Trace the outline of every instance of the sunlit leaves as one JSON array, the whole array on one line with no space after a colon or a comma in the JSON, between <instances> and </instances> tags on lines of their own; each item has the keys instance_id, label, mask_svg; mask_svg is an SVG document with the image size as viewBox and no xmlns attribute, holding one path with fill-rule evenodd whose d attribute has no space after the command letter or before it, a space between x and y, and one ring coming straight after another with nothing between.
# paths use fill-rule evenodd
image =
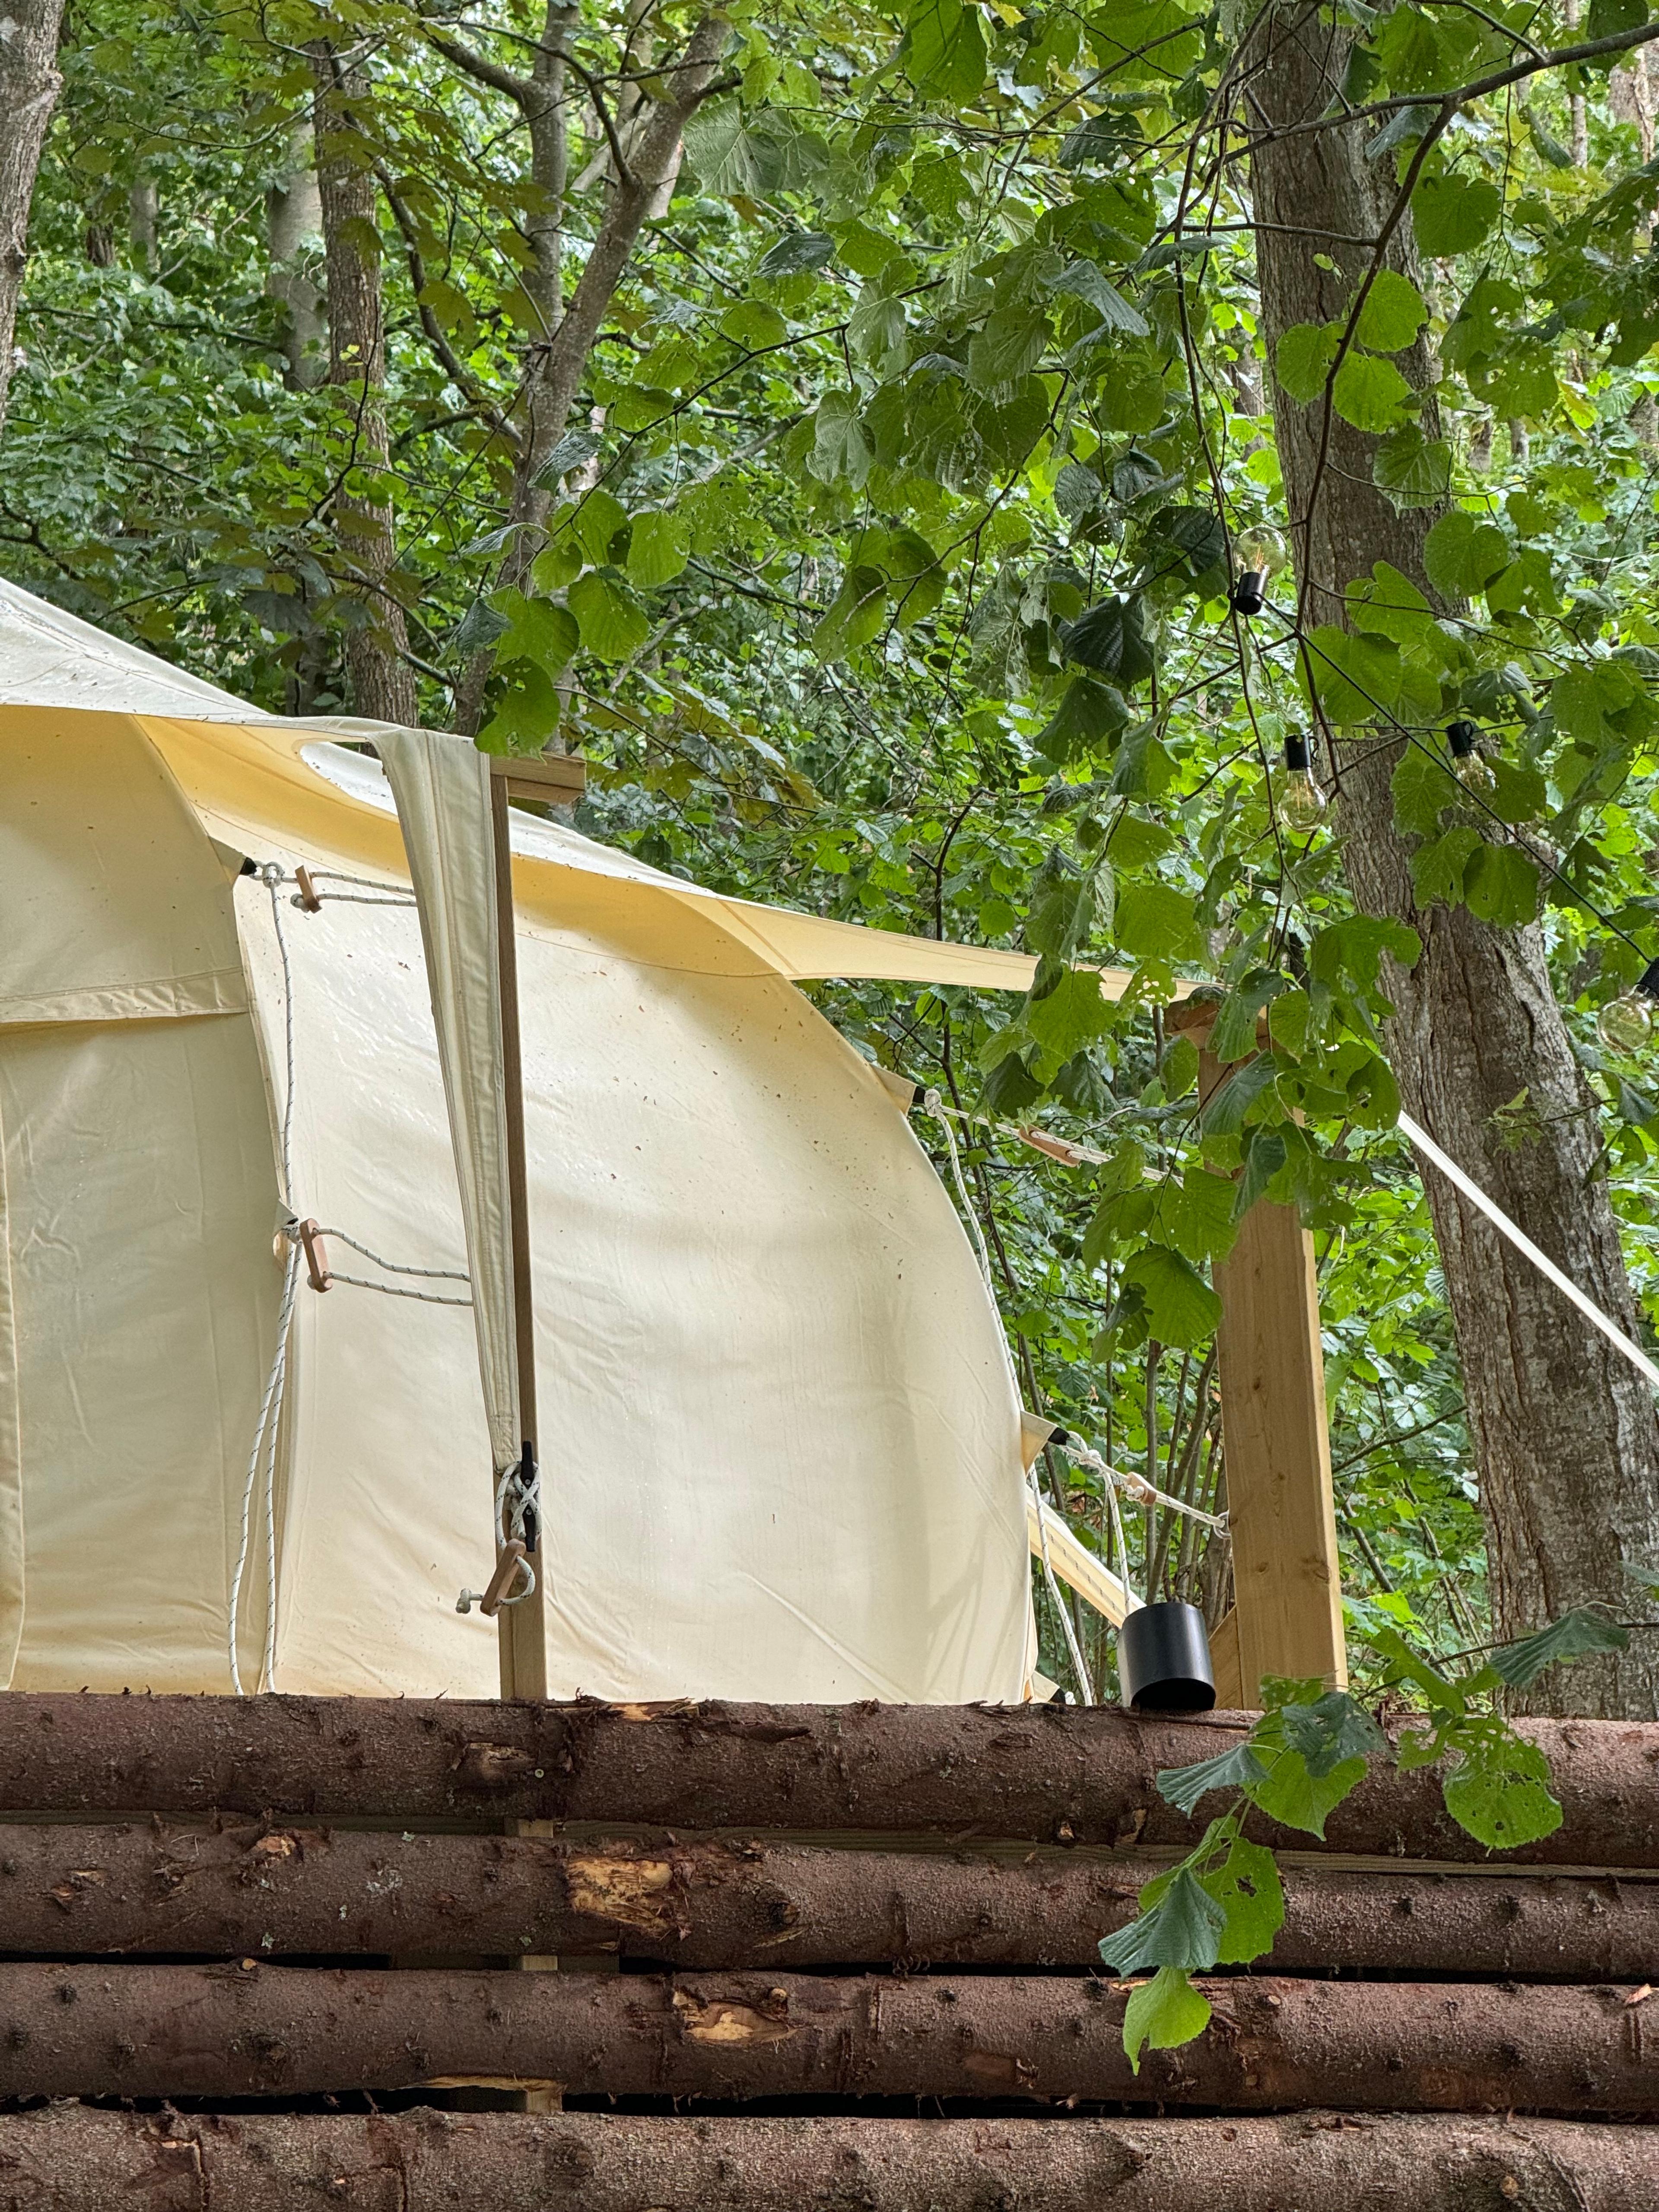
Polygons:
<instances>
[{"instance_id":1,"label":"sunlit leaves","mask_svg":"<svg viewBox=\"0 0 1659 2212\"><path fill-rule=\"evenodd\" d=\"M1213 1334L1220 1317L1220 1300L1193 1265L1173 1249L1154 1243L1144 1246L1125 1264L1125 1277L1142 1291L1151 1334L1162 1342L1180 1348L1200 1345Z\"/></svg>"},{"instance_id":2,"label":"sunlit leaves","mask_svg":"<svg viewBox=\"0 0 1659 2212\"><path fill-rule=\"evenodd\" d=\"M908 74L919 90L957 105L975 103L981 93L986 72L987 53L977 7L960 0L917 0L910 11L902 58Z\"/></svg>"}]
</instances>

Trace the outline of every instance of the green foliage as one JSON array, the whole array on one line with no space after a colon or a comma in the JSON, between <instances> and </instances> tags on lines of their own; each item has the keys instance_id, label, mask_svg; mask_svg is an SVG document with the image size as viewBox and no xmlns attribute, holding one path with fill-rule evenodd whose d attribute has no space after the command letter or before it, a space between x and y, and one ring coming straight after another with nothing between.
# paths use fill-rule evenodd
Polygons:
<instances>
[{"instance_id":1,"label":"green foliage","mask_svg":"<svg viewBox=\"0 0 1659 2212\"><path fill-rule=\"evenodd\" d=\"M377 193L363 236L384 282L386 459L364 439L354 392L328 386L323 323L299 360L290 302L324 276L314 234L275 266L268 219L296 183L317 40L341 30L312 0L201 16L118 0L65 32L63 93L37 191L0 489L0 566L18 581L272 710L349 713L346 641L398 606L429 723L478 706L479 743L510 753L569 745L590 763L587 833L714 887L869 925L1027 950L1040 963L1024 995L826 983L813 995L862 1053L950 1092L971 1116L970 1196L997 1231L998 1297L1045 1406L1195 1503L1218 1498L1210 1270L1260 1198L1296 1204L1316 1237L1346 1563L1357 1626L1462 1650L1484 1635L1481 1537L1455 1361L1422 1191L1398 1142L1381 1024L1415 937L1355 915L1332 832L1285 837L1276 786L1286 734L1313 726L1322 772L1386 742L1418 894L1507 929L1535 916L1576 1036L1644 1310L1659 1316L1659 1113L1593 1042L1595 1006L1631 978L1635 956L1575 902L1589 897L1650 942L1659 707L1659 534L1649 443L1659 307L1647 237L1659 186L1590 75L1589 166L1566 161L1569 82L1547 72L1469 106L1425 154L1413 195L1417 280L1310 236L1308 314L1266 358L1252 209L1217 145L1244 15L1156 6L1036 14L943 1L771 21L740 9L671 198L634 241L550 450L520 483L530 385L547 349L538 241L568 307L617 194L592 79L617 117L691 21L588 2L574 20L559 222L501 70L522 70L536 24L489 0L458 18L355 0L350 146ZM1249 527L1287 522L1273 404L1358 427L1373 481L1401 513L1437 509L1425 562L1375 561L1297 631L1292 577L1242 634L1225 609L1226 556ZM1406 99L1369 141L1379 174L1402 180L1443 90L1528 58L1510 19L1406 1L1344 13L1349 100ZM1213 1601L1219 1553L1131 1515L1132 1573ZM1196 1052L1161 1013L1182 975L1215 985L1225 1080L1199 1111ZM1458 715L1479 720L1496 783L1479 801L1454 780L1442 732ZM347 493L385 503L396 559L370 594ZM1085 1542L1113 1544L1097 1487L1058 1498ZM1073 1140L1107 1164L1032 1153L1008 1121ZM1042 1614L1044 1668L1070 1680L1055 1619ZM1101 995L1094 967L1133 970L1121 1001ZM1316 1819L1330 1774L1295 1784Z\"/></svg>"}]
</instances>

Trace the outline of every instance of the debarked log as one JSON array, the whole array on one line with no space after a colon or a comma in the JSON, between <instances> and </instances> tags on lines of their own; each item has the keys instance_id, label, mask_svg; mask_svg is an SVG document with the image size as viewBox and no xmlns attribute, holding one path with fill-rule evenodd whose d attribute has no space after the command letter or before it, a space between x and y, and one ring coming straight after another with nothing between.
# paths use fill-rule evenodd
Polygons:
<instances>
[{"instance_id":1,"label":"debarked log","mask_svg":"<svg viewBox=\"0 0 1659 2212\"><path fill-rule=\"evenodd\" d=\"M1177 2203L1237 2212L1645 2212L1659 2193L1659 2129L1556 2120L1312 2112L1267 2119L1095 2119L684 2118L568 2113L546 2118L416 2112L398 2116L142 2116L63 2106L0 2119L0 2197L12 2212L106 2212L113 2204L168 2212L311 2212L331 2203L352 2212L448 2212L474 2203L510 2212L1166 2212Z\"/></svg>"},{"instance_id":2,"label":"debarked log","mask_svg":"<svg viewBox=\"0 0 1659 2212\"><path fill-rule=\"evenodd\" d=\"M610 1976L262 1967L251 1962L216 1967L0 1966L0 2096L230 2097L394 2090L477 2080L559 2087L568 2094L737 2100L871 2096L1136 2102L1243 2111L1325 2106L1357 2110L1533 2110L1562 2113L1659 2114L1659 2044L1632 1993L1615 1987L1332 1983L1244 1978L1206 1982L1215 2021L1201 2039L1175 2051L1147 2053L1137 2078L1121 2049L1126 1989L1088 1977Z\"/></svg>"},{"instance_id":3,"label":"debarked log","mask_svg":"<svg viewBox=\"0 0 1659 2212\"><path fill-rule=\"evenodd\" d=\"M1158 1865L1081 1849L1010 1854L867 1851L699 1838L659 1844L151 1823L0 1826L0 1947L46 1957L153 1953L226 1956L576 1954L610 1953L684 1967L816 1967L873 1964L1094 1966L1100 1937L1134 1917L1137 1893ZM1659 1879L1425 1871L1404 1863L1371 1871L1304 1863L1283 1868L1288 1919L1272 1951L1272 1971L1639 1980L1659 1967Z\"/></svg>"},{"instance_id":4,"label":"debarked log","mask_svg":"<svg viewBox=\"0 0 1659 2212\"><path fill-rule=\"evenodd\" d=\"M1219 1755L1240 1741L1248 1722L1236 1714L1142 1719L1113 1709L902 1705L623 1705L267 1697L240 1698L10 1693L0 1698L0 1812L280 1813L313 1818L542 1820L710 1829L907 1832L1123 1846L1190 1845L1200 1831L1158 1795L1157 1772ZM1516 1856L1552 1865L1659 1867L1659 1723L1530 1721L1523 1724L1547 1756L1565 1817L1557 1832ZM1328 1849L1452 1861L1484 1860L1485 1850L1445 1814L1437 1771L1378 1765L1327 1822Z\"/></svg>"}]
</instances>

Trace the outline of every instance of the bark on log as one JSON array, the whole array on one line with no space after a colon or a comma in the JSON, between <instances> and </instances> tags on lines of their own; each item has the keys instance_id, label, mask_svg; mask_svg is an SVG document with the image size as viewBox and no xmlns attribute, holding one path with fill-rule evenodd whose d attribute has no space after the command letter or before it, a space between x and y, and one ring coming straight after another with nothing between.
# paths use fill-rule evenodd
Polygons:
<instances>
[{"instance_id":1,"label":"bark on log","mask_svg":"<svg viewBox=\"0 0 1659 2212\"><path fill-rule=\"evenodd\" d=\"M549 2118L416 2112L399 2116L143 2116L63 2106L0 2119L0 2191L9 2212L105 2212L113 2203L172 2212L310 2212L327 2202L353 2212L447 2212L472 2202L512 2212L1163 2212L1182 2201L1249 2212L1631 2212L1652 2203L1659 2130L1558 2121L1394 2116L1358 2121L1327 2112L1269 2119L967 2120L803 2118L665 2118L568 2113Z\"/></svg>"},{"instance_id":2,"label":"bark on log","mask_svg":"<svg viewBox=\"0 0 1659 2212\"><path fill-rule=\"evenodd\" d=\"M1409 972L1388 963L1386 1047L1406 1107L1561 1269L1629 1334L1640 1326L1601 1157L1601 1117L1555 998L1540 928L1493 928L1463 907L1418 902L1409 840L1395 830L1390 781L1403 746L1368 728L1347 731L1340 758L1342 856L1358 907L1407 922L1422 937L1423 956ZM1424 1176L1454 1320L1488 1537L1490 1587L1499 1635L1516 1638L1578 1605L1604 1603L1620 1618L1659 1619L1640 1569L1659 1552L1659 1410L1644 1379L1436 1170ZM1341 321L1376 254L1407 276L1419 276L1410 213L1389 233L1399 189L1393 158L1376 159L1375 122L1306 128L1338 102L1353 31L1317 6L1264 8L1246 41L1252 188L1263 330L1273 348L1292 325ZM1346 620L1342 592L1385 560L1431 593L1423 552L1436 508L1396 510L1372 478L1377 441L1315 402L1304 407L1274 387L1275 423L1306 626ZM1659 1707L1659 1637L1637 1633L1625 1650L1549 1672L1520 1699L1520 1707L1651 1718ZM1394 360L1420 396L1423 433L1438 436L1435 364L1426 333ZM1499 1110L1524 1091L1530 1112L1524 1145L1506 1143Z\"/></svg>"},{"instance_id":3,"label":"bark on log","mask_svg":"<svg viewBox=\"0 0 1659 2212\"><path fill-rule=\"evenodd\" d=\"M286 1955L617 1954L685 1968L851 1966L869 1964L1096 1966L1098 1938L1134 1917L1138 1890L1161 1863L1050 1850L1021 1856L830 1850L697 1838L669 1844L149 1825L0 1827L0 1932L7 1952L61 1958L132 1954L280 1959ZM1273 1972L1499 1976L1584 1981L1638 1981L1659 1966L1659 1881L1285 1865L1287 1920L1270 1958Z\"/></svg>"},{"instance_id":4,"label":"bark on log","mask_svg":"<svg viewBox=\"0 0 1659 2212\"><path fill-rule=\"evenodd\" d=\"M1218 2110L1535 2110L1567 2114L1659 2115L1659 2037L1647 2044L1645 2008L1621 1989L1212 1979L1202 1984L1217 2016L1203 2038L1177 2051L1148 2052L1136 2077L1121 2048L1127 1987L1086 1977L612 1976L283 1968L246 1962L220 1966L0 1966L0 2097L210 2098L395 2091L481 2079L588 2096L720 2100L884 2097L1174 2105Z\"/></svg>"},{"instance_id":5,"label":"bark on log","mask_svg":"<svg viewBox=\"0 0 1659 2212\"><path fill-rule=\"evenodd\" d=\"M1158 1796L1157 1771L1221 1754L1248 1725L1236 1714L1145 1721L1112 1709L705 1705L660 1706L302 1698L145 1698L13 1692L0 1698L0 1812L240 1813L381 1819L401 1827L416 1820L542 1820L710 1829L898 1833L1186 1849L1201 1832ZM1565 1819L1556 1833L1512 1855L1517 1863L1659 1869L1659 1724L1535 1722L1527 1729L1548 1757ZM1484 1863L1488 1854L1445 1814L1437 1771L1376 1769L1328 1820L1328 1850ZM1301 1850L1310 1838L1263 1830L1264 1838Z\"/></svg>"}]
</instances>

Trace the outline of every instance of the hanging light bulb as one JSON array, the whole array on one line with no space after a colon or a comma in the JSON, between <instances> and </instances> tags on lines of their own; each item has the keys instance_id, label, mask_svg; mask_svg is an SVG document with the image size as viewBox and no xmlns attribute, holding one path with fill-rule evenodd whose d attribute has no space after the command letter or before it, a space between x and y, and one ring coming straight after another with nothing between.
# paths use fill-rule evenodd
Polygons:
<instances>
[{"instance_id":1,"label":"hanging light bulb","mask_svg":"<svg viewBox=\"0 0 1659 2212\"><path fill-rule=\"evenodd\" d=\"M1480 748L1478 726L1471 721L1461 719L1449 724L1445 731L1452 757L1453 772L1466 789L1482 793L1495 788L1497 777Z\"/></svg>"},{"instance_id":2,"label":"hanging light bulb","mask_svg":"<svg viewBox=\"0 0 1659 2212\"><path fill-rule=\"evenodd\" d=\"M1311 738L1294 732L1286 735L1285 744L1285 779L1279 803L1279 814L1292 830L1306 835L1319 828L1326 805L1325 797L1311 772Z\"/></svg>"},{"instance_id":3,"label":"hanging light bulb","mask_svg":"<svg viewBox=\"0 0 1659 2212\"><path fill-rule=\"evenodd\" d=\"M1659 1004L1659 959L1650 963L1636 983L1601 1006L1595 1023L1599 1040L1609 1050L1627 1054L1639 1051L1650 1041L1655 1024L1656 1006Z\"/></svg>"},{"instance_id":4,"label":"hanging light bulb","mask_svg":"<svg viewBox=\"0 0 1659 2212\"><path fill-rule=\"evenodd\" d=\"M1270 527L1261 526L1247 530L1232 541L1232 564L1235 580L1228 595L1232 610L1247 617L1259 614L1265 605L1267 583L1285 567L1287 556L1283 539Z\"/></svg>"}]
</instances>

